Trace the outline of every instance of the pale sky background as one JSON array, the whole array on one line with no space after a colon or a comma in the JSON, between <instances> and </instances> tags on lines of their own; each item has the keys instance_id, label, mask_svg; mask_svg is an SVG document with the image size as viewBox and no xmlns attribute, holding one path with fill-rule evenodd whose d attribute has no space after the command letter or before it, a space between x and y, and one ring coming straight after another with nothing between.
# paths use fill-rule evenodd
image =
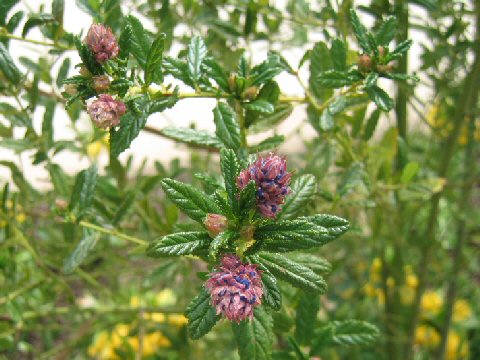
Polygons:
<instances>
[{"instance_id":1,"label":"pale sky background","mask_svg":"<svg viewBox=\"0 0 480 360\"><path fill-rule=\"evenodd\" d=\"M197 123L197 128L214 131L212 110L217 102L213 99L186 99L178 102L173 108L162 113L149 116L148 125L158 128L169 126L187 126L193 122ZM152 134L143 132L132 143L131 148L120 155L120 160L125 160L130 154L134 154L134 166L138 166L147 157L147 168L151 168L154 160L159 160L166 165L171 159L178 157L184 161L188 160L190 150L185 146ZM42 166L31 166L31 153L24 152L20 157L12 151L0 148L0 159L14 161L23 169L27 179L40 188L48 188L50 183L48 175ZM287 135L300 132L303 137L310 137L316 133L305 121L305 106L296 106L290 117L277 128L277 133ZM91 17L77 8L74 0L65 0L65 28L67 32L79 33L83 29L85 34L91 23ZM88 166L88 160L80 158L77 154L63 152L53 158L53 162L57 163L66 171L73 174ZM60 103L55 114L54 125L55 139L64 139L73 138L71 123ZM48 50L49 48L12 40L10 47L13 57L26 56L33 60L38 58L39 54ZM285 95L303 96L302 89L291 75L281 74L276 79ZM411 71L415 71L419 64L420 44L427 42L422 33L412 32L410 36L415 42L409 54ZM289 137L288 141L280 148L280 153L298 152L302 144L297 135ZM31 10L37 10L40 3L46 3L49 12L51 1L23 0L13 11L22 9L27 13ZM295 67L301 58L305 49L313 47L313 42L306 45L304 50L299 49L281 54ZM252 57L255 63L264 61L268 48L260 42L254 44ZM41 107L34 115L34 125L36 130L40 130L44 111ZM90 129L91 124L87 114L83 113L77 127L87 130ZM0 166L0 186L10 177L9 170ZM393 111L387 116L383 116L381 123L383 127L394 123ZM39 29L33 29L26 37L33 39L43 39ZM107 164L108 158L105 150L97 160L100 168ZM426 87L420 85L415 92L424 98L430 96ZM251 143L259 141L273 134L273 131L248 139ZM78 55L72 51L67 53L74 65L79 62ZM417 16L425 16L418 7L411 7ZM304 66L302 74L306 82L308 75L308 66ZM53 75L57 73L63 57L52 70ZM24 130L17 129L16 136L22 137ZM371 18L363 15L363 21L371 22ZM171 53L176 54L179 48L174 46ZM364 4L368 1L355 1L356 5ZM21 34L23 23L15 33ZM70 75L75 74L76 70L72 68ZM388 88L388 81L381 83ZM4 97L0 97L0 101L7 101ZM186 87L183 91L193 91ZM123 12L128 13L126 7ZM145 27L149 27L146 21Z\"/></svg>"}]
</instances>

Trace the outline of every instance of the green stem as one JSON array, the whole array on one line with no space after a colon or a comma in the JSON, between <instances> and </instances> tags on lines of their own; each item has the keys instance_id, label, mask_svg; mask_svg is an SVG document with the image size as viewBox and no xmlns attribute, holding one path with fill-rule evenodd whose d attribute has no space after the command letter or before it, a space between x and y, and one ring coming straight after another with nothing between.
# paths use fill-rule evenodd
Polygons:
<instances>
[{"instance_id":1,"label":"green stem","mask_svg":"<svg viewBox=\"0 0 480 360\"><path fill-rule=\"evenodd\" d=\"M128 235L122 233L115 230L103 228L103 227L87 222L83 221L79 221L79 225L83 227L92 229L98 232L111 235L125 240L129 241L138 245L144 246L148 245L148 241Z\"/></svg>"},{"instance_id":2,"label":"green stem","mask_svg":"<svg viewBox=\"0 0 480 360\"><path fill-rule=\"evenodd\" d=\"M399 136L406 140L407 138L407 102L408 98L407 91L407 83L398 82L397 85L397 92L396 96L395 109L397 121L397 125ZM408 2L405 0L395 0L395 11L398 21L398 30L396 38L397 44L401 43L408 39L409 27L409 21ZM408 56L405 55L399 59L398 66L398 72L403 73L408 73Z\"/></svg>"},{"instance_id":3,"label":"green stem","mask_svg":"<svg viewBox=\"0 0 480 360\"><path fill-rule=\"evenodd\" d=\"M457 241L453 250L453 263L451 276L448 281L445 306L444 322L441 328L441 340L438 351L438 359L443 360L445 357L445 353L449 330L451 325L454 304L457 293L458 278L461 270L462 254L464 245L467 241L468 234L467 229L466 222L463 216L460 216L457 224ZM469 134L469 140L465 151L464 166L465 183L469 181L471 177L475 176L475 166L474 145L475 117L470 115ZM463 187L458 209L468 209L470 202L470 195L473 188L473 185Z\"/></svg>"},{"instance_id":4,"label":"green stem","mask_svg":"<svg viewBox=\"0 0 480 360\"><path fill-rule=\"evenodd\" d=\"M453 157L459 134L465 119L476 106L480 89L479 85L480 77L480 1L475 1L476 23L476 33L474 47L474 62L470 70L466 75L463 89L459 96L453 118L454 126L445 144L443 156L440 162L438 176L442 178L447 178L449 166ZM425 265L430 263L432 253L436 245L436 226L438 214L439 203L443 194L443 190L432 196L430 211L425 232L422 238L422 250L419 263L420 267L417 272L419 281L410 319L408 332L409 337L406 349L406 353L405 360L413 359L413 348L415 332L419 320L421 299L426 287L427 279L427 271L424 270Z\"/></svg>"},{"instance_id":5,"label":"green stem","mask_svg":"<svg viewBox=\"0 0 480 360\"><path fill-rule=\"evenodd\" d=\"M25 42L38 45L47 46L57 48L63 50L75 50L75 48L73 48L58 44L52 42L48 42L20 37L9 33L1 33L0 31L0 38L6 38L14 40L19 41Z\"/></svg>"}]
</instances>

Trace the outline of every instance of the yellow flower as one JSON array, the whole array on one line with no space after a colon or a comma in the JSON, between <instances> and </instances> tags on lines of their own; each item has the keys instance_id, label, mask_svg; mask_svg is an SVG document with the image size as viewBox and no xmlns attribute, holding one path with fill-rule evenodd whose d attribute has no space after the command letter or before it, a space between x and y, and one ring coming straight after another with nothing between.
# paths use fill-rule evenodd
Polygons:
<instances>
[{"instance_id":1,"label":"yellow flower","mask_svg":"<svg viewBox=\"0 0 480 360\"><path fill-rule=\"evenodd\" d=\"M127 340L128 343L132 349L135 353L138 352L139 348L139 341L138 337L129 337Z\"/></svg>"},{"instance_id":2,"label":"yellow flower","mask_svg":"<svg viewBox=\"0 0 480 360\"><path fill-rule=\"evenodd\" d=\"M416 275L414 274L407 274L406 279L406 281L405 281L408 286L412 288L416 288L418 285L418 279Z\"/></svg>"},{"instance_id":3,"label":"yellow flower","mask_svg":"<svg viewBox=\"0 0 480 360\"><path fill-rule=\"evenodd\" d=\"M140 307L141 303L141 302L140 298L136 295L133 295L130 299L130 306L134 308Z\"/></svg>"},{"instance_id":4,"label":"yellow flower","mask_svg":"<svg viewBox=\"0 0 480 360\"><path fill-rule=\"evenodd\" d=\"M470 318L472 313L471 308L469 304L466 300L462 299L458 299L460 300L455 301L453 312L453 321L457 322L464 321Z\"/></svg>"},{"instance_id":5,"label":"yellow flower","mask_svg":"<svg viewBox=\"0 0 480 360\"><path fill-rule=\"evenodd\" d=\"M429 326L425 325L421 325L419 326L418 326L415 332L415 342L416 344L433 348L439 345L440 343L440 336L437 331L433 328Z\"/></svg>"},{"instance_id":6,"label":"yellow flower","mask_svg":"<svg viewBox=\"0 0 480 360\"><path fill-rule=\"evenodd\" d=\"M168 323L179 327L183 326L187 324L188 320L184 315L178 314L170 314L172 315L168 315L167 319Z\"/></svg>"},{"instance_id":7,"label":"yellow flower","mask_svg":"<svg viewBox=\"0 0 480 360\"><path fill-rule=\"evenodd\" d=\"M377 299L380 305L384 305L385 303L385 294L383 290L381 289L376 289L376 293Z\"/></svg>"},{"instance_id":8,"label":"yellow flower","mask_svg":"<svg viewBox=\"0 0 480 360\"><path fill-rule=\"evenodd\" d=\"M365 284L363 290L366 295L370 297L374 297L376 295L376 291L374 286L370 283L366 283L368 284Z\"/></svg>"},{"instance_id":9,"label":"yellow flower","mask_svg":"<svg viewBox=\"0 0 480 360\"><path fill-rule=\"evenodd\" d=\"M468 355L468 344L464 339L463 341L457 333L453 331L449 331L446 349L446 360L456 360L467 359Z\"/></svg>"},{"instance_id":10,"label":"yellow flower","mask_svg":"<svg viewBox=\"0 0 480 360\"><path fill-rule=\"evenodd\" d=\"M426 291L423 295L421 301L421 310L428 315L435 315L439 313L443 304L443 300L442 298L437 292L433 291Z\"/></svg>"},{"instance_id":11,"label":"yellow flower","mask_svg":"<svg viewBox=\"0 0 480 360\"><path fill-rule=\"evenodd\" d=\"M154 313L146 313L145 315L145 319L160 323L166 322L165 321L166 317L164 313L156 312Z\"/></svg>"},{"instance_id":12,"label":"yellow flower","mask_svg":"<svg viewBox=\"0 0 480 360\"><path fill-rule=\"evenodd\" d=\"M155 301L158 306L170 306L175 304L176 302L176 297L174 293L171 289L167 288L159 292L155 297Z\"/></svg>"},{"instance_id":13,"label":"yellow flower","mask_svg":"<svg viewBox=\"0 0 480 360\"><path fill-rule=\"evenodd\" d=\"M153 333L147 334L143 337L142 348L142 356L149 356L155 353L159 348L166 347L170 347L171 343L169 339L162 334L162 333L158 331Z\"/></svg>"},{"instance_id":14,"label":"yellow flower","mask_svg":"<svg viewBox=\"0 0 480 360\"><path fill-rule=\"evenodd\" d=\"M102 150L103 146L102 142L99 140L98 140L88 144L86 148L87 155L92 159L96 159L100 154Z\"/></svg>"},{"instance_id":15,"label":"yellow flower","mask_svg":"<svg viewBox=\"0 0 480 360\"><path fill-rule=\"evenodd\" d=\"M16 220L18 223L22 223L26 220L26 216L25 213L20 213L16 215Z\"/></svg>"},{"instance_id":16,"label":"yellow flower","mask_svg":"<svg viewBox=\"0 0 480 360\"><path fill-rule=\"evenodd\" d=\"M95 338L93 344L89 346L88 350L88 354L93 358L100 360L115 360L120 358L115 354L115 350L110 337L109 333L105 331L101 331Z\"/></svg>"}]
</instances>

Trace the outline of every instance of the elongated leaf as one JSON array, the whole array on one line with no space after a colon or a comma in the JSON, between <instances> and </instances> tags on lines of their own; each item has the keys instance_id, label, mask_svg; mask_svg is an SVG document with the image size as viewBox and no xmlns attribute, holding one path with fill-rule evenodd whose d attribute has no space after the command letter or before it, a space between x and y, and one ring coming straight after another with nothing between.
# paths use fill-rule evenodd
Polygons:
<instances>
[{"instance_id":1,"label":"elongated leaf","mask_svg":"<svg viewBox=\"0 0 480 360\"><path fill-rule=\"evenodd\" d=\"M379 109L386 112L390 111L393 108L394 104L393 100L390 97L384 90L379 87L375 85L373 86L366 87L366 89L367 93L372 101L376 104Z\"/></svg>"},{"instance_id":2,"label":"elongated leaf","mask_svg":"<svg viewBox=\"0 0 480 360\"><path fill-rule=\"evenodd\" d=\"M337 193L342 197L347 195L353 191L356 187L364 183L365 174L365 170L363 164L359 162L354 162L348 169L344 174L340 183L337 189Z\"/></svg>"},{"instance_id":3,"label":"elongated leaf","mask_svg":"<svg viewBox=\"0 0 480 360\"><path fill-rule=\"evenodd\" d=\"M104 70L100 64L98 64L91 50L81 41L79 37L74 37L74 43L78 51L80 57L84 66L94 75L99 75L103 74Z\"/></svg>"},{"instance_id":4,"label":"elongated leaf","mask_svg":"<svg viewBox=\"0 0 480 360\"><path fill-rule=\"evenodd\" d=\"M217 261L217 258L223 247L223 249L227 248L229 243L239 236L237 232L227 230L227 231L221 233L216 236L211 242L209 246L209 256L212 261Z\"/></svg>"},{"instance_id":5,"label":"elongated leaf","mask_svg":"<svg viewBox=\"0 0 480 360\"><path fill-rule=\"evenodd\" d=\"M246 187L240 192L240 197L239 201L240 207L240 215L248 216L249 211L255 207L256 205L256 200L257 186L254 180L250 180Z\"/></svg>"},{"instance_id":6,"label":"elongated leaf","mask_svg":"<svg viewBox=\"0 0 480 360\"><path fill-rule=\"evenodd\" d=\"M279 74L284 71L284 67L281 63L280 58L274 54L270 54L266 60L260 64L251 69L250 75L251 79L251 86L256 86L267 83L269 81Z\"/></svg>"},{"instance_id":7,"label":"elongated leaf","mask_svg":"<svg viewBox=\"0 0 480 360\"><path fill-rule=\"evenodd\" d=\"M65 58L62 64L59 69L56 81L56 84L58 88L61 88L64 80L65 80L68 75L68 74L70 67L70 60L69 58Z\"/></svg>"},{"instance_id":8,"label":"elongated leaf","mask_svg":"<svg viewBox=\"0 0 480 360\"><path fill-rule=\"evenodd\" d=\"M298 220L304 220L312 223L326 231L326 233L322 232L321 236L322 240L327 242L332 240L344 234L348 230L350 226L348 221L344 219L334 215L324 214L319 214L311 216L303 217Z\"/></svg>"},{"instance_id":9,"label":"elongated leaf","mask_svg":"<svg viewBox=\"0 0 480 360\"><path fill-rule=\"evenodd\" d=\"M329 52L329 50L326 45L322 42L315 43L315 45L310 54L310 74L309 83L311 90L315 97L322 101L324 101L330 97L333 93L331 89L326 88L320 84L318 80L318 76L325 71L330 70L333 66Z\"/></svg>"},{"instance_id":10,"label":"elongated leaf","mask_svg":"<svg viewBox=\"0 0 480 360\"><path fill-rule=\"evenodd\" d=\"M210 197L194 187L194 186L171 179L168 178L161 181L162 186L169 199L173 202L187 215L195 221L202 223L208 213L212 213L217 214L221 212L218 206Z\"/></svg>"},{"instance_id":11,"label":"elongated leaf","mask_svg":"<svg viewBox=\"0 0 480 360\"><path fill-rule=\"evenodd\" d=\"M167 137L174 140L201 147L210 148L220 149L224 147L223 142L214 135L204 131L187 128L168 127L161 130L162 134Z\"/></svg>"},{"instance_id":12,"label":"elongated leaf","mask_svg":"<svg viewBox=\"0 0 480 360\"><path fill-rule=\"evenodd\" d=\"M328 88L337 88L352 84L353 83L349 75L345 72L333 70L329 70L319 74L318 78L319 84Z\"/></svg>"},{"instance_id":13,"label":"elongated leaf","mask_svg":"<svg viewBox=\"0 0 480 360\"><path fill-rule=\"evenodd\" d=\"M274 105L267 101L261 99L248 103L244 103L243 106L246 109L259 112L262 113L271 114L273 113L275 109Z\"/></svg>"},{"instance_id":14,"label":"elongated leaf","mask_svg":"<svg viewBox=\"0 0 480 360\"><path fill-rule=\"evenodd\" d=\"M173 93L169 95L166 95L160 98L156 98L152 101L149 104L148 109L148 113L151 114L158 112L162 112L167 109L171 108L177 103L179 99L178 95L179 91L178 87L176 87Z\"/></svg>"},{"instance_id":15,"label":"elongated leaf","mask_svg":"<svg viewBox=\"0 0 480 360\"><path fill-rule=\"evenodd\" d=\"M237 199L238 191L236 181L240 170L237 158L234 151L230 149L222 149L220 155L221 155L220 162L222 173L224 178L225 186L230 203L230 206L235 213L238 213L239 208L238 203L238 197Z\"/></svg>"},{"instance_id":16,"label":"elongated leaf","mask_svg":"<svg viewBox=\"0 0 480 360\"><path fill-rule=\"evenodd\" d=\"M333 65L335 70L343 71L346 70L347 66L346 61L346 49L344 43L339 39L335 39L332 41L332 45L330 50L330 54L332 59Z\"/></svg>"},{"instance_id":17,"label":"elongated leaf","mask_svg":"<svg viewBox=\"0 0 480 360\"><path fill-rule=\"evenodd\" d=\"M262 275L263 288L264 292L263 297L263 302L268 306L275 310L280 310L282 303L282 299L281 292L278 286L276 278L266 270L265 270Z\"/></svg>"},{"instance_id":18,"label":"elongated leaf","mask_svg":"<svg viewBox=\"0 0 480 360\"><path fill-rule=\"evenodd\" d=\"M43 13L39 14L34 14L31 16L29 18L26 22L23 29L22 33L22 37L25 37L29 31L35 27L46 24L56 21L55 17L51 14Z\"/></svg>"},{"instance_id":19,"label":"elongated leaf","mask_svg":"<svg viewBox=\"0 0 480 360\"><path fill-rule=\"evenodd\" d=\"M43 143L46 151L53 145L53 119L56 106L56 102L52 100L47 102L43 119L42 126L42 133Z\"/></svg>"},{"instance_id":20,"label":"elongated leaf","mask_svg":"<svg viewBox=\"0 0 480 360\"><path fill-rule=\"evenodd\" d=\"M263 307L259 307L254 310L254 317L252 321L245 320L237 324L232 321L232 328L237 342L239 354L241 360L266 360L271 359L273 333L272 329L273 323L271 316L267 313Z\"/></svg>"},{"instance_id":21,"label":"elongated leaf","mask_svg":"<svg viewBox=\"0 0 480 360\"><path fill-rule=\"evenodd\" d=\"M132 142L139 134L141 130L146 124L148 115L145 113L138 114L130 111L121 117L120 122L120 126L118 130L112 128L110 132L110 152L113 157L117 157L119 155L124 151L129 148Z\"/></svg>"},{"instance_id":22,"label":"elongated leaf","mask_svg":"<svg viewBox=\"0 0 480 360\"><path fill-rule=\"evenodd\" d=\"M160 85L163 81L162 62L165 40L166 35L161 32L153 42L149 50L147 57L145 71L145 84L148 85L154 82Z\"/></svg>"},{"instance_id":23,"label":"elongated leaf","mask_svg":"<svg viewBox=\"0 0 480 360\"><path fill-rule=\"evenodd\" d=\"M210 295L203 287L200 294L195 297L188 306L185 314L188 319L187 329L189 336L193 339L199 339L210 331L220 318L216 313L210 302Z\"/></svg>"},{"instance_id":24,"label":"elongated leaf","mask_svg":"<svg viewBox=\"0 0 480 360\"><path fill-rule=\"evenodd\" d=\"M363 140L368 140L372 137L375 130L377 126L379 118L381 113L379 109L376 109L370 116L365 126L363 138L365 139Z\"/></svg>"},{"instance_id":25,"label":"elongated leaf","mask_svg":"<svg viewBox=\"0 0 480 360\"><path fill-rule=\"evenodd\" d=\"M191 40L188 49L188 57L187 55L188 63L188 69L190 76L194 83L197 83L201 75L201 66L203 61L207 55L207 49L203 39L199 36L194 36Z\"/></svg>"},{"instance_id":26,"label":"elongated leaf","mask_svg":"<svg viewBox=\"0 0 480 360\"><path fill-rule=\"evenodd\" d=\"M323 275L327 274L331 272L332 266L326 259L317 255L312 254L303 252L293 252L285 255L287 257L292 260L313 270L316 274Z\"/></svg>"},{"instance_id":27,"label":"elongated leaf","mask_svg":"<svg viewBox=\"0 0 480 360\"><path fill-rule=\"evenodd\" d=\"M325 337L325 328L328 327L332 330L328 332L330 336L329 343L343 346L362 345L369 345L374 343L377 339L379 335L378 329L373 325L364 321L354 320L346 320L342 321L334 321L325 327L318 329L316 333L324 337ZM322 339L323 343L326 338Z\"/></svg>"},{"instance_id":28,"label":"elongated leaf","mask_svg":"<svg viewBox=\"0 0 480 360\"><path fill-rule=\"evenodd\" d=\"M210 243L212 240L207 232L182 232L168 235L153 241L149 246L147 250L147 255L154 257L163 257L189 255L203 255L207 254Z\"/></svg>"},{"instance_id":29,"label":"elongated leaf","mask_svg":"<svg viewBox=\"0 0 480 360\"><path fill-rule=\"evenodd\" d=\"M226 74L222 67L218 63L215 59L211 58L205 58L202 63L202 69L210 78L214 80L223 91L228 92L230 91L228 83L228 79Z\"/></svg>"},{"instance_id":30,"label":"elongated leaf","mask_svg":"<svg viewBox=\"0 0 480 360\"><path fill-rule=\"evenodd\" d=\"M71 274L85 259L94 247L98 239L98 233L90 229L84 228L82 238L77 246L70 256L65 260L63 267L63 272L66 274Z\"/></svg>"},{"instance_id":31,"label":"elongated leaf","mask_svg":"<svg viewBox=\"0 0 480 360\"><path fill-rule=\"evenodd\" d=\"M165 56L163 60L163 67L166 74L169 74L185 83L187 85L194 87L194 85L189 75L188 64L184 61L169 56Z\"/></svg>"},{"instance_id":32,"label":"elongated leaf","mask_svg":"<svg viewBox=\"0 0 480 360\"><path fill-rule=\"evenodd\" d=\"M0 26L4 26L6 24L5 22L7 18L8 12L20 1L18 0L2 0L0 3Z\"/></svg>"},{"instance_id":33,"label":"elongated leaf","mask_svg":"<svg viewBox=\"0 0 480 360\"><path fill-rule=\"evenodd\" d=\"M142 70L146 68L147 59L149 50L151 46L151 42L149 34L147 33L139 19L131 15L130 15L125 18L126 23L130 26L132 31L130 39L130 51L135 57L142 68Z\"/></svg>"},{"instance_id":34,"label":"elongated leaf","mask_svg":"<svg viewBox=\"0 0 480 360\"><path fill-rule=\"evenodd\" d=\"M289 117L293 110L292 104L280 103L275 106L275 111L271 114L264 114L255 121L249 129L254 132L259 132L264 130L273 128Z\"/></svg>"},{"instance_id":35,"label":"elongated leaf","mask_svg":"<svg viewBox=\"0 0 480 360\"><path fill-rule=\"evenodd\" d=\"M360 46L364 51L368 53L372 50L368 39L367 32L366 28L362 25L354 9L350 9L350 16L353 29L355 35Z\"/></svg>"},{"instance_id":36,"label":"elongated leaf","mask_svg":"<svg viewBox=\"0 0 480 360\"><path fill-rule=\"evenodd\" d=\"M12 58L3 43L0 43L0 69L3 74L7 80L9 80L12 84L17 85L20 81L22 76L19 69L15 64Z\"/></svg>"},{"instance_id":37,"label":"elongated leaf","mask_svg":"<svg viewBox=\"0 0 480 360\"><path fill-rule=\"evenodd\" d=\"M317 314L320 308L320 296L315 296L311 294L305 292L301 294L300 299L297 306L295 319L296 323L295 332L295 337L301 345L309 345L314 333L316 326L317 318Z\"/></svg>"},{"instance_id":38,"label":"elongated leaf","mask_svg":"<svg viewBox=\"0 0 480 360\"><path fill-rule=\"evenodd\" d=\"M295 262L284 256L284 255L261 252L256 257L259 263L266 267L270 272L278 278L288 282L294 286L304 290L322 294L327 290L327 285L322 277L313 272L312 270L305 266Z\"/></svg>"},{"instance_id":39,"label":"elongated leaf","mask_svg":"<svg viewBox=\"0 0 480 360\"><path fill-rule=\"evenodd\" d=\"M95 192L95 188L97 183L97 169L95 165L93 165L85 170L83 170L77 175L74 187L73 189L69 206L69 210L75 214L78 218L82 217L91 205L92 204Z\"/></svg>"},{"instance_id":40,"label":"elongated leaf","mask_svg":"<svg viewBox=\"0 0 480 360\"><path fill-rule=\"evenodd\" d=\"M278 148L284 141L285 139L286 138L282 135L275 135L273 136L268 138L264 140L258 144L253 146L249 148L249 152L252 153L257 153L261 152Z\"/></svg>"},{"instance_id":41,"label":"elongated leaf","mask_svg":"<svg viewBox=\"0 0 480 360\"><path fill-rule=\"evenodd\" d=\"M282 209L278 215L278 219L290 219L297 215L309 202L312 198L316 192L316 181L315 176L308 174L299 177L292 182L291 187L291 192L286 198L285 203L282 207Z\"/></svg>"},{"instance_id":42,"label":"elongated leaf","mask_svg":"<svg viewBox=\"0 0 480 360\"><path fill-rule=\"evenodd\" d=\"M132 40L133 34L133 30L131 26L127 23L124 28L119 38L118 43L120 50L120 52L118 56L120 59L127 59L130 53L130 48Z\"/></svg>"},{"instance_id":43,"label":"elongated leaf","mask_svg":"<svg viewBox=\"0 0 480 360\"><path fill-rule=\"evenodd\" d=\"M377 44L380 46L387 46L393 39L394 38L397 26L397 19L393 16L389 16L380 26L375 36Z\"/></svg>"},{"instance_id":44,"label":"elongated leaf","mask_svg":"<svg viewBox=\"0 0 480 360\"><path fill-rule=\"evenodd\" d=\"M240 146L240 129L237 122L235 113L231 107L224 103L220 103L213 109L214 116L214 120L216 127L216 134L219 139L224 143L226 147L234 150L238 150Z\"/></svg>"}]
</instances>

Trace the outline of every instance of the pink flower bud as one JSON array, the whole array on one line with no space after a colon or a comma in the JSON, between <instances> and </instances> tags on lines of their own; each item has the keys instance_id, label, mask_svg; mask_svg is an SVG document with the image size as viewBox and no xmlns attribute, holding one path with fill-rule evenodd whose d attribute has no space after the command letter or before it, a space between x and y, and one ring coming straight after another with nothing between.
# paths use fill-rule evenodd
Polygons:
<instances>
[{"instance_id":1,"label":"pink flower bud","mask_svg":"<svg viewBox=\"0 0 480 360\"><path fill-rule=\"evenodd\" d=\"M275 218L277 213L281 210L281 204L283 204L285 196L291 192L289 185L291 180L291 173L286 170L286 160L271 153L266 157L259 157L257 161L252 164L245 170L240 173L237 179L237 186L241 189L245 188L250 180L254 180L257 186L257 208L263 216L270 218Z\"/></svg>"},{"instance_id":2,"label":"pink flower bud","mask_svg":"<svg viewBox=\"0 0 480 360\"><path fill-rule=\"evenodd\" d=\"M115 100L111 95L105 94L101 94L99 97L87 106L87 111L95 125L100 128L105 129L119 125L120 121L120 117L126 112L126 108L125 104L121 101Z\"/></svg>"},{"instance_id":3,"label":"pink flower bud","mask_svg":"<svg viewBox=\"0 0 480 360\"><path fill-rule=\"evenodd\" d=\"M226 230L228 225L226 217L222 215L216 214L207 214L207 215L204 221L204 224L208 232L212 238L216 237L217 235Z\"/></svg>"},{"instance_id":4,"label":"pink flower bud","mask_svg":"<svg viewBox=\"0 0 480 360\"><path fill-rule=\"evenodd\" d=\"M105 63L108 60L117 56L120 50L115 36L110 28L102 24L92 24L90 28L84 41L93 53L97 62L101 64Z\"/></svg>"},{"instance_id":5,"label":"pink flower bud","mask_svg":"<svg viewBox=\"0 0 480 360\"><path fill-rule=\"evenodd\" d=\"M104 75L100 75L98 76L94 76L92 80L92 86L98 94L99 93L104 92L109 89L110 84L110 80L108 76Z\"/></svg>"},{"instance_id":6,"label":"pink flower bud","mask_svg":"<svg viewBox=\"0 0 480 360\"><path fill-rule=\"evenodd\" d=\"M212 304L216 309L217 314L221 314L231 321L239 322L247 318L252 319L254 307L261 305L261 299L263 295L263 285L261 279L261 270L257 270L257 264L242 263L238 257L232 254L226 254L221 261L222 265L217 268L210 276L205 285L210 292Z\"/></svg>"}]
</instances>

